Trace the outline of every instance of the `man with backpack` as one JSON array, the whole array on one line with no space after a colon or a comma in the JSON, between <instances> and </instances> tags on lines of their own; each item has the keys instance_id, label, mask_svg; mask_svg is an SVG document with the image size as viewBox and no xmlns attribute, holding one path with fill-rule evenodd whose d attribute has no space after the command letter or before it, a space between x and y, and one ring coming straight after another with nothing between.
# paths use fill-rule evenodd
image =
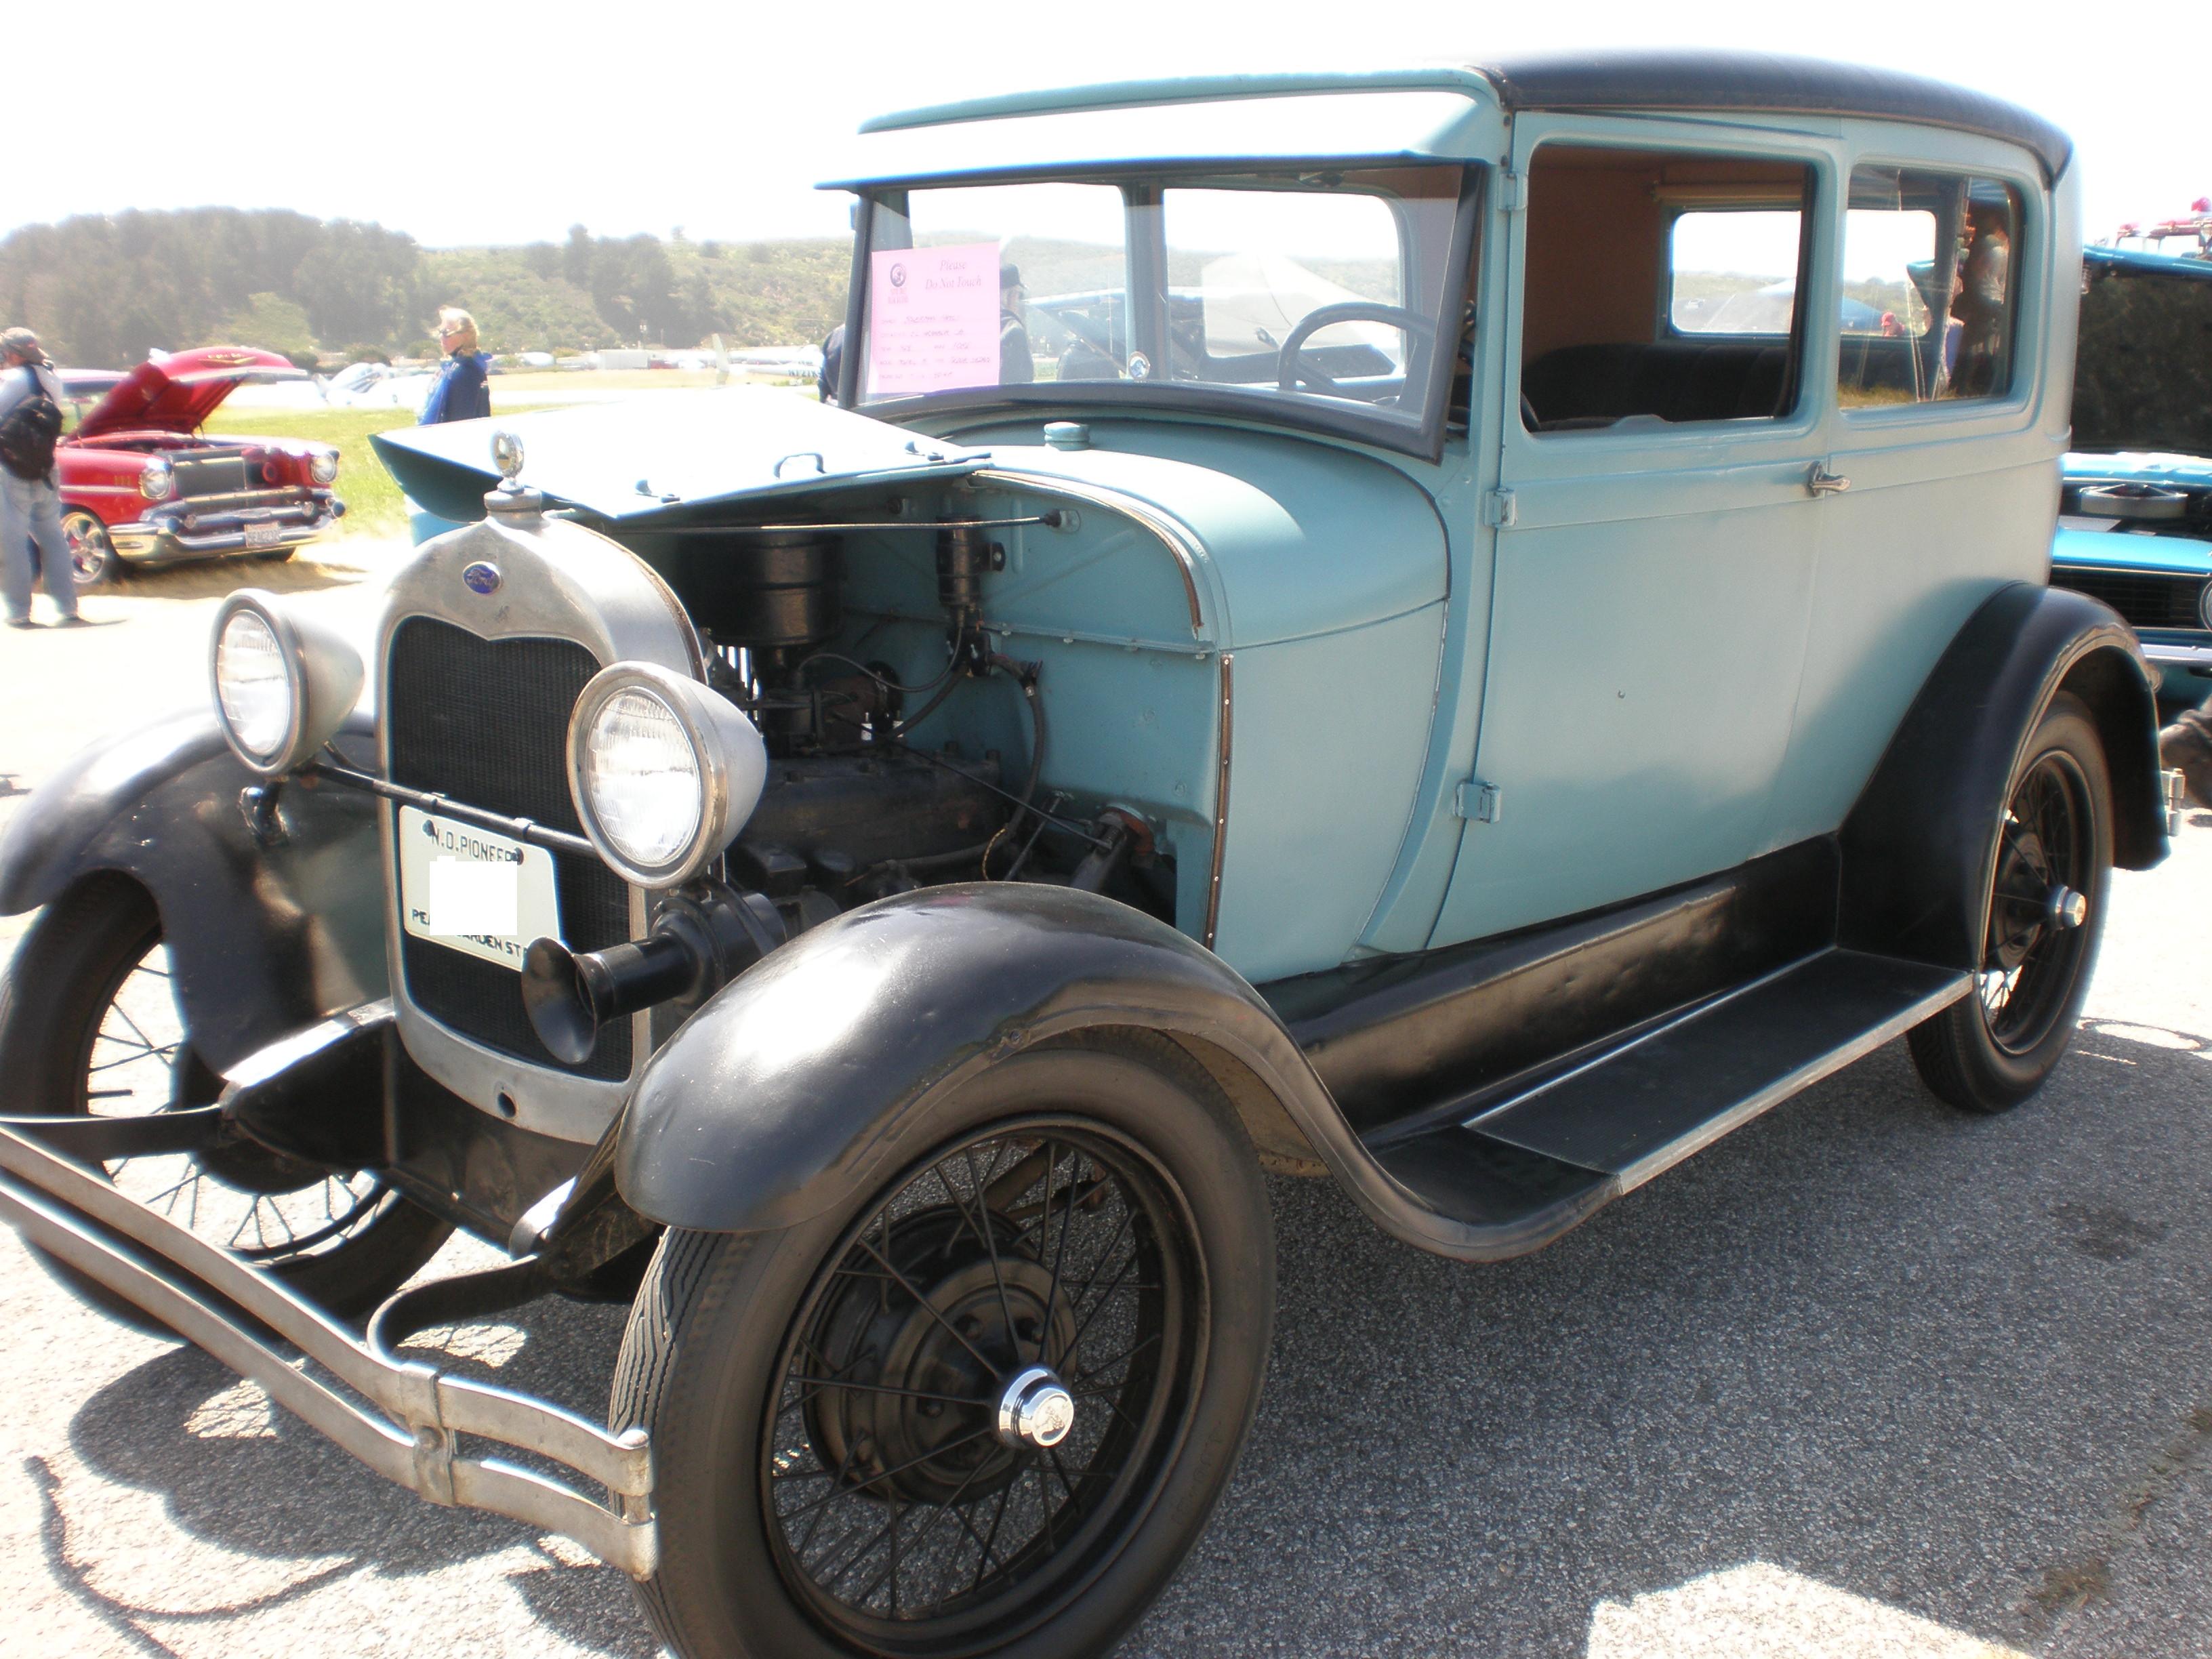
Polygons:
<instances>
[{"instance_id":1,"label":"man with backpack","mask_svg":"<svg viewBox=\"0 0 2212 1659\"><path fill-rule=\"evenodd\" d=\"M61 427L62 386L34 333L17 326L0 333L0 596L9 628L27 629L36 626L28 615L35 570L43 568L49 597L61 614L59 626L80 626L74 573L63 535L54 453Z\"/></svg>"}]
</instances>

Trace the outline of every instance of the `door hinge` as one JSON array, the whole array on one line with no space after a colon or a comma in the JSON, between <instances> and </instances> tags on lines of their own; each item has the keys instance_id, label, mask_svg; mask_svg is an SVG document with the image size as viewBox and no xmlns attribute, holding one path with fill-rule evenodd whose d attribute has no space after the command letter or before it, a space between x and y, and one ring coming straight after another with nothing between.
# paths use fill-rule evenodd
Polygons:
<instances>
[{"instance_id":1,"label":"door hinge","mask_svg":"<svg viewBox=\"0 0 2212 1659\"><path fill-rule=\"evenodd\" d=\"M1500 210L1510 214L1522 210L1525 204L1524 175L1508 167L1501 167L1497 173L1497 203Z\"/></svg>"},{"instance_id":2,"label":"door hinge","mask_svg":"<svg viewBox=\"0 0 2212 1659\"><path fill-rule=\"evenodd\" d=\"M1459 783L1455 793L1454 809L1455 816L1470 822L1495 824L1502 820L1502 788L1476 778Z\"/></svg>"},{"instance_id":3,"label":"door hinge","mask_svg":"<svg viewBox=\"0 0 2212 1659\"><path fill-rule=\"evenodd\" d=\"M1517 520L1517 503L1512 489L1501 488L1485 492L1481 502L1481 522L1486 527L1502 528L1513 526Z\"/></svg>"}]
</instances>

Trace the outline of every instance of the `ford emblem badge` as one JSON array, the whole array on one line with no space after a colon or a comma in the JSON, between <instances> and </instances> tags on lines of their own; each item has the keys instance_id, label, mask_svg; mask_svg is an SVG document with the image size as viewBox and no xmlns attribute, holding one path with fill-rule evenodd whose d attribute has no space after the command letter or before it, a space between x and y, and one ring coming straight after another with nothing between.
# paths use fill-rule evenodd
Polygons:
<instances>
[{"instance_id":1,"label":"ford emblem badge","mask_svg":"<svg viewBox=\"0 0 2212 1659\"><path fill-rule=\"evenodd\" d=\"M462 573L462 580L469 589L480 595L489 595L499 587L502 578L497 567L489 562L478 562L469 564Z\"/></svg>"}]
</instances>

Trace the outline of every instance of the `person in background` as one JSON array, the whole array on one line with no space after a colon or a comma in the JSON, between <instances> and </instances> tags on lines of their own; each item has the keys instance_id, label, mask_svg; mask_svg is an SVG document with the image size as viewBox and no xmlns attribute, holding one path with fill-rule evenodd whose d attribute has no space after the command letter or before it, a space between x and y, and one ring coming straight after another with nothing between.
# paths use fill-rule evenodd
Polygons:
<instances>
[{"instance_id":1,"label":"person in background","mask_svg":"<svg viewBox=\"0 0 2212 1659\"><path fill-rule=\"evenodd\" d=\"M820 403L835 405L841 381L846 325L839 323L826 337L822 347L822 365L817 375L817 392Z\"/></svg>"},{"instance_id":2,"label":"person in background","mask_svg":"<svg viewBox=\"0 0 2212 1659\"><path fill-rule=\"evenodd\" d=\"M472 316L465 310L450 307L441 309L438 326L441 348L447 357L444 371L424 405L420 423L426 425L488 416L491 412L487 380L489 356L478 349L478 331Z\"/></svg>"},{"instance_id":3,"label":"person in background","mask_svg":"<svg viewBox=\"0 0 2212 1659\"><path fill-rule=\"evenodd\" d=\"M1000 274L1001 344L1000 385L1026 384L1035 380L1035 367L1030 342L1021 313L1023 286L1018 266L1002 263Z\"/></svg>"},{"instance_id":4,"label":"person in background","mask_svg":"<svg viewBox=\"0 0 2212 1659\"><path fill-rule=\"evenodd\" d=\"M60 614L60 627L86 626L78 611L74 574L61 527L58 488L52 458L53 438L58 434L64 390L34 332L16 326L0 333L0 440L5 440L0 468L0 592L9 628L35 628L29 613L34 574L42 568L49 597Z\"/></svg>"}]
</instances>

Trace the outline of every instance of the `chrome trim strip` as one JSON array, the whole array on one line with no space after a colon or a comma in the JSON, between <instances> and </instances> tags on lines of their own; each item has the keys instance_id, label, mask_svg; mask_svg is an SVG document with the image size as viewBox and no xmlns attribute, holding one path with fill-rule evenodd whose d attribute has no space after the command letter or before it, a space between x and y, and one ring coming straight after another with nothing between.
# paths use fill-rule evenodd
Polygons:
<instances>
[{"instance_id":1,"label":"chrome trim strip","mask_svg":"<svg viewBox=\"0 0 2212 1659\"><path fill-rule=\"evenodd\" d=\"M654 1479L648 1439L641 1428L615 1437L562 1408L518 1393L443 1375L428 1364L382 1359L301 1297L83 1170L6 1130L0 1133L0 1214L33 1243L155 1316L268 1391L270 1396L377 1473L434 1503L488 1510L574 1539L603 1561L641 1579L658 1565L658 1526L650 1509ZM456 1433L497 1442L550 1459L619 1495L621 1514L562 1483L499 1461L456 1455ZM249 1322L272 1330L383 1413L380 1418L289 1362ZM136 1256L122 1240L142 1246L176 1271L166 1273Z\"/></svg>"},{"instance_id":2,"label":"chrome trim strip","mask_svg":"<svg viewBox=\"0 0 2212 1659\"><path fill-rule=\"evenodd\" d=\"M2162 580L2202 585L2212 579L2212 573L2182 571L2101 564L2054 559L2052 564L2054 574L2059 572L2106 574L2136 579Z\"/></svg>"},{"instance_id":3,"label":"chrome trim strip","mask_svg":"<svg viewBox=\"0 0 2212 1659\"><path fill-rule=\"evenodd\" d=\"M1063 495L1133 520L1159 538L1176 561L1185 592L1194 639L1206 638L1198 583L1200 550L1186 530L1158 509L1117 491L1050 476L986 467L969 475L974 483Z\"/></svg>"},{"instance_id":4,"label":"chrome trim strip","mask_svg":"<svg viewBox=\"0 0 2212 1659\"><path fill-rule=\"evenodd\" d=\"M1679 1139L1654 1150L1615 1176L1614 1197L1630 1192L1784 1100L1851 1064L1972 992L1974 976L1961 969L1951 981L1816 1060L1757 1091L1728 1112L1705 1121Z\"/></svg>"},{"instance_id":5,"label":"chrome trim strip","mask_svg":"<svg viewBox=\"0 0 2212 1659\"><path fill-rule=\"evenodd\" d=\"M2139 643L2147 659L2156 664L2181 666L2212 668L2212 645L2190 645L2166 642L2139 636Z\"/></svg>"},{"instance_id":6,"label":"chrome trim strip","mask_svg":"<svg viewBox=\"0 0 2212 1659\"><path fill-rule=\"evenodd\" d=\"M1230 791L1233 716L1233 652L1220 654L1220 732L1213 835L1206 913L1201 943L1209 949L1213 948L1218 927Z\"/></svg>"}]
</instances>

